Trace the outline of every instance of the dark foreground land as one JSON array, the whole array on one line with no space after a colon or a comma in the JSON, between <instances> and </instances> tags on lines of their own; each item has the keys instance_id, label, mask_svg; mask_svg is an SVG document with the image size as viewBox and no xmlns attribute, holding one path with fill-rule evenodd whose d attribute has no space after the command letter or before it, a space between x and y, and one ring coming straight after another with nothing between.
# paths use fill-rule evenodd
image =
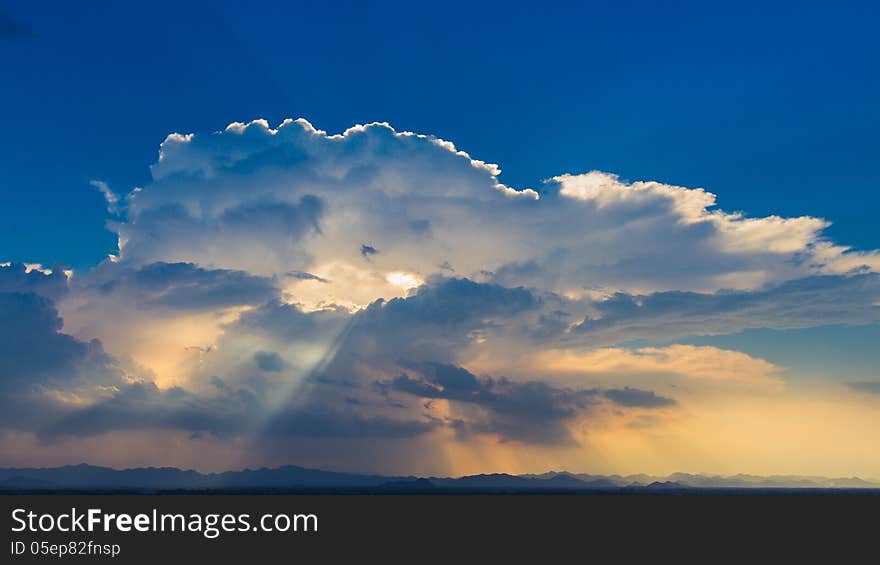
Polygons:
<instances>
[{"instance_id":1,"label":"dark foreground land","mask_svg":"<svg viewBox=\"0 0 880 565\"><path fill-rule=\"evenodd\" d=\"M83 464L51 468L0 468L0 492L28 494L45 493L137 493L286 494L567 494L590 495L614 494L711 495L845 495L880 494L880 484L853 477L843 478L738 475L727 477L685 474L681 473L662 477L644 475L606 476L553 472L537 475L486 474L460 477L402 477L334 472L292 466L212 473L204 473L173 468L141 468L120 470Z\"/></svg>"},{"instance_id":2,"label":"dark foreground land","mask_svg":"<svg viewBox=\"0 0 880 565\"><path fill-rule=\"evenodd\" d=\"M168 490L146 489L45 489L37 490L15 489L0 489L0 494L41 495L56 494L80 494L111 495L123 494L146 495L189 495L193 494L222 495L564 495L585 496L618 495L699 496L832 496L880 496L880 489L797 488L704 488L696 487L660 489L653 489L642 487L626 487L610 489L561 489L453 488L441 488L426 490L418 490L375 488L293 488L279 489L247 488L229 489L184 489Z\"/></svg>"}]
</instances>

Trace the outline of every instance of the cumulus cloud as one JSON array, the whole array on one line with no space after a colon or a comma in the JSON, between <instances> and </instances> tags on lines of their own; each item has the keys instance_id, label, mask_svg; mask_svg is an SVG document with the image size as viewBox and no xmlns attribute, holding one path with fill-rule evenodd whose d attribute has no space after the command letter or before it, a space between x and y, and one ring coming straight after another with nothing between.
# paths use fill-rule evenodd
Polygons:
<instances>
[{"instance_id":1,"label":"cumulus cloud","mask_svg":"<svg viewBox=\"0 0 880 565\"><path fill-rule=\"evenodd\" d=\"M136 376L125 364L105 353L100 342L96 340L82 342L62 332L63 323L51 300L37 294L0 292L0 318L15 322L0 324L0 357L3 361L0 377L0 421L4 427L31 431L43 429L51 420L109 395Z\"/></svg>"},{"instance_id":2,"label":"cumulus cloud","mask_svg":"<svg viewBox=\"0 0 880 565\"><path fill-rule=\"evenodd\" d=\"M240 337L244 334L262 336L280 345L306 341L324 340L339 332L342 325L348 322L350 315L346 309L335 308L306 312L295 304L285 302L279 299L274 299L266 303L245 312L230 325L227 331L236 337Z\"/></svg>"},{"instance_id":3,"label":"cumulus cloud","mask_svg":"<svg viewBox=\"0 0 880 565\"><path fill-rule=\"evenodd\" d=\"M111 387L119 382L119 370L112 367L111 360L103 354L99 341L84 343L61 332L63 322L50 300L32 293L0 293L0 311L4 320L15 322L0 324L0 356L5 361L1 377L4 388L8 391L22 387L29 389L59 386L69 387L73 383L85 381Z\"/></svg>"},{"instance_id":4,"label":"cumulus cloud","mask_svg":"<svg viewBox=\"0 0 880 565\"><path fill-rule=\"evenodd\" d=\"M211 390L194 391L181 387L158 388L148 373L134 371L123 362L106 353L99 341L83 342L61 331L64 324L50 300L32 293L0 293L0 314L6 319L16 319L16 325L5 324L0 329L0 356L5 360L0 382L3 409L2 425L7 428L36 432L44 437L85 436L118 431L150 429L186 430L228 437L255 432L286 437L397 437L428 432L437 425L429 420L411 421L390 418L381 414L360 415L332 409L327 402L301 406L285 402L279 407L272 399L279 389L271 387L238 386L213 377ZM276 352L258 351L252 355L258 370L272 373L282 371L287 365Z\"/></svg>"},{"instance_id":5,"label":"cumulus cloud","mask_svg":"<svg viewBox=\"0 0 880 565\"><path fill-rule=\"evenodd\" d=\"M494 284L482 284L466 279L435 279L433 283L421 287L409 297L375 302L358 314L347 338L347 346L353 351L366 351L390 358L408 357L413 358L431 358L435 360L451 360L457 350L478 339L487 332L504 327L503 321L513 319L540 306L540 299L525 288L509 288ZM377 336L381 336L382 348L378 351L372 346Z\"/></svg>"},{"instance_id":6,"label":"cumulus cloud","mask_svg":"<svg viewBox=\"0 0 880 565\"><path fill-rule=\"evenodd\" d=\"M269 438L283 449L338 462L367 448L405 454L399 442L419 441L420 449L490 441L564 450L630 416L641 423L679 417L706 391L771 394L784 393L784 368L741 352L668 343L684 336L731 333L747 328L800 328L834 323L855 324L878 322L880 254L840 246L823 235L829 223L817 217L754 217L717 208L717 197L707 190L647 181L630 182L601 171L553 176L539 192L503 185L498 167L474 158L446 141L373 123L331 135L302 120L287 120L275 128L260 120L208 134L170 134L163 143L149 183L123 196L97 180L119 239L118 255L78 274L17 263L0 265L0 312L16 323L0 328L3 388L8 409L3 425L53 438L160 430L226 438ZM872 393L872 383L850 383L853 389ZM624 347L630 340L644 340L648 345Z\"/></svg>"},{"instance_id":7,"label":"cumulus cloud","mask_svg":"<svg viewBox=\"0 0 880 565\"><path fill-rule=\"evenodd\" d=\"M29 265L22 263L11 263L0 264L0 292L11 292L34 293L53 300L57 300L63 297L68 291L69 273L63 266L57 266L52 269L43 269L41 265Z\"/></svg>"},{"instance_id":8,"label":"cumulus cloud","mask_svg":"<svg viewBox=\"0 0 880 565\"><path fill-rule=\"evenodd\" d=\"M127 222L109 224L118 230L124 258L136 264L146 264L156 262L184 262L196 260L200 265L248 269L259 274L278 274L277 266L284 265L286 270L309 266L311 259L301 240L309 235L320 233L320 221L323 211L323 203L317 196L305 195L290 201L276 200L269 194L236 201L218 209L210 210L194 209L192 204L171 201L151 209L141 209L140 194L130 200Z\"/></svg>"},{"instance_id":9,"label":"cumulus cloud","mask_svg":"<svg viewBox=\"0 0 880 565\"><path fill-rule=\"evenodd\" d=\"M41 427L41 434L85 436L116 431L148 429L179 429L222 436L249 435L290 438L411 438L449 429L461 442L477 435L497 437L500 441L552 445L577 444L570 427L591 417L593 407L605 401L629 410L674 406L674 401L646 390L632 388L608 390L558 387L538 376L527 380L475 375L454 362L478 333L542 305L529 291L460 279L435 279L408 297L377 302L355 314L343 309L308 311L275 298L227 323L216 347L200 350L201 362L188 386L157 387L153 382L116 373L111 383L88 382L106 391L82 405L55 407L52 422ZM60 332L62 323L50 315L52 334L81 349L84 344ZM162 289L169 279L163 268L140 282ZM172 280L204 282L187 265ZM30 341L45 338L42 334L32 339L25 335L23 350L36 345ZM119 364L93 343L110 367ZM445 405L426 405L425 401L443 401ZM302 362L310 354L314 360Z\"/></svg>"},{"instance_id":10,"label":"cumulus cloud","mask_svg":"<svg viewBox=\"0 0 880 565\"><path fill-rule=\"evenodd\" d=\"M624 182L614 175L600 172L552 177L539 199L534 191L517 191L499 184L497 167L476 161L447 142L432 137L397 131L383 123L354 127L339 135L329 135L303 120L286 121L274 129L261 121L234 125L213 134L170 135L162 144L159 161L152 167L154 181L131 197L126 217L113 225L120 235L120 258L126 262L183 261L268 275L298 270L324 277L328 269L342 265L377 275L379 281L390 271L412 272L423 280L441 271L440 265L472 278L484 273L503 285L532 286L555 292L584 295L593 288L641 292L672 290L709 292L727 288L745 290L812 275L848 273L880 266L877 252L856 252L828 241L822 234L828 223L816 217L749 217L715 208L716 196L707 191L653 182ZM321 291L340 303L353 300L350 278ZM352 301L361 306L390 292L376 285L371 296Z\"/></svg>"}]
</instances>

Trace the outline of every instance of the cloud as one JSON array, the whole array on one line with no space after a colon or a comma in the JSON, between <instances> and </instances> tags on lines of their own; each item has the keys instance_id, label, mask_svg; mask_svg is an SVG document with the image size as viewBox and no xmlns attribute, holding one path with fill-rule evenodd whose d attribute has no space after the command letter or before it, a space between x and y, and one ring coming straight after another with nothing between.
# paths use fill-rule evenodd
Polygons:
<instances>
[{"instance_id":1,"label":"cloud","mask_svg":"<svg viewBox=\"0 0 880 565\"><path fill-rule=\"evenodd\" d=\"M43 388L61 388L68 389L84 384L112 386L121 382L121 371L103 351L98 341L82 342L60 332L63 323L52 302L44 297L30 293L5 293L0 293L0 314L4 320L15 322L0 324L0 356L3 360L3 369L0 373L0 381L5 391L31 391Z\"/></svg>"},{"instance_id":2,"label":"cloud","mask_svg":"<svg viewBox=\"0 0 880 565\"><path fill-rule=\"evenodd\" d=\"M65 319L65 331L81 340L100 339L108 351L119 357L129 358L153 371L155 380L160 386L185 385L226 324L236 319L242 311L259 306L280 296L275 280L229 269L210 269L187 263L153 263L140 266L107 261L71 279L71 289L57 304ZM245 353L245 359L252 357L252 350Z\"/></svg>"},{"instance_id":3,"label":"cloud","mask_svg":"<svg viewBox=\"0 0 880 565\"><path fill-rule=\"evenodd\" d=\"M91 180L89 184L99 190L106 201L108 214L109 213L113 215L118 215L120 211L120 198L109 186L106 182L99 180Z\"/></svg>"},{"instance_id":4,"label":"cloud","mask_svg":"<svg viewBox=\"0 0 880 565\"><path fill-rule=\"evenodd\" d=\"M241 198L212 205L206 210L191 203L167 202L155 208L144 209L140 203L150 195L146 188L128 199L127 222L110 222L111 228L117 229L125 258L129 263L146 264L157 262L195 262L205 266L229 267L233 270L248 270L257 274L275 275L281 273L277 266L283 266L282 271L303 270L312 262L308 252L302 245L302 240L310 235L319 234L324 207L322 200L310 193L285 201L266 195Z\"/></svg>"},{"instance_id":5,"label":"cloud","mask_svg":"<svg viewBox=\"0 0 880 565\"><path fill-rule=\"evenodd\" d=\"M285 302L277 298L245 312L227 328L227 333L240 334L244 333L261 336L279 344L288 344L292 342L322 340L341 331L342 325L348 322L351 315L346 309L332 308L308 312L303 311L298 305Z\"/></svg>"},{"instance_id":6,"label":"cloud","mask_svg":"<svg viewBox=\"0 0 880 565\"><path fill-rule=\"evenodd\" d=\"M308 386L297 393L302 404L328 406L340 411L354 394L361 409L381 414L391 414L402 421L435 421L454 428L461 438L476 434L495 435L503 440L563 445L576 443L569 428L576 417L586 417L589 406L604 399L616 400L600 390L556 387L542 377L518 380L477 376L457 363L463 351L493 332L506 332L506 326L543 307L542 301L528 290L462 279L434 278L408 297L377 302L350 316L342 329L337 325L329 357L307 376ZM231 329L239 341L246 339L238 332L267 333L286 336L286 340L301 340L303 335L328 335L314 326L314 321L329 314L320 311L307 313L289 305L278 305L246 313ZM452 402L451 413L424 412L420 403L413 404L406 396ZM642 407L673 405L673 401L647 394Z\"/></svg>"},{"instance_id":7,"label":"cloud","mask_svg":"<svg viewBox=\"0 0 880 565\"><path fill-rule=\"evenodd\" d=\"M244 436L259 432L262 436L303 437L405 437L427 433L436 427L436 422L396 419L380 414L359 415L352 412L335 410L327 403L302 406L284 402L280 406L273 400L277 387L254 387L231 385L216 377L212 379L213 389L197 391L179 387L159 388L146 373L139 373L105 352L99 341L83 342L62 332L63 322L49 299L30 293L0 293L0 315L17 323L0 325L0 355L4 360L0 383L3 427L35 432L47 439L66 436L88 436L118 431L160 429L203 432L226 437ZM258 368L269 373L277 373L288 367L277 353L257 350L252 356Z\"/></svg>"},{"instance_id":8,"label":"cloud","mask_svg":"<svg viewBox=\"0 0 880 565\"><path fill-rule=\"evenodd\" d=\"M863 393L870 394L880 394L880 382L870 381L863 381L859 382L853 382L847 383L847 386L853 390Z\"/></svg>"},{"instance_id":9,"label":"cloud","mask_svg":"<svg viewBox=\"0 0 880 565\"><path fill-rule=\"evenodd\" d=\"M27 265L23 263L0 264L0 292L34 293L52 300L58 300L68 292L69 272L62 266L57 266L49 270L43 269L41 265Z\"/></svg>"},{"instance_id":10,"label":"cloud","mask_svg":"<svg viewBox=\"0 0 880 565\"><path fill-rule=\"evenodd\" d=\"M0 324L0 357L3 361L0 373L0 427L28 431L39 431L60 417L113 394L120 386L124 386L133 378L143 376L135 368L107 354L98 340L83 342L61 332L63 322L50 299L31 293L11 293L1 292L0 297L0 318L15 322Z\"/></svg>"},{"instance_id":11,"label":"cloud","mask_svg":"<svg viewBox=\"0 0 880 565\"><path fill-rule=\"evenodd\" d=\"M273 280L264 277L254 276L244 272L224 269L205 269L190 263L172 263L158 262L135 268L129 268L112 263L104 265L79 282L80 292L89 292L108 299L121 297L141 308L157 308L174 310L178 312L217 309L249 304L254 305L261 304L277 296L279 292Z\"/></svg>"},{"instance_id":12,"label":"cloud","mask_svg":"<svg viewBox=\"0 0 880 565\"><path fill-rule=\"evenodd\" d=\"M752 291L721 291L710 293L671 291L640 295L616 293L607 298L593 301L590 306L596 312L571 329L573 334L579 334L592 343L611 343L634 339L674 339L689 335L706 335L735 333L747 328L767 328L778 329L801 328L832 324L865 324L880 320L880 275L872 273L853 275L829 275L804 278Z\"/></svg>"},{"instance_id":13,"label":"cloud","mask_svg":"<svg viewBox=\"0 0 880 565\"><path fill-rule=\"evenodd\" d=\"M312 280L323 283L327 283L330 282L325 279L314 274L300 271L291 271L285 275L299 280Z\"/></svg>"},{"instance_id":14,"label":"cloud","mask_svg":"<svg viewBox=\"0 0 880 565\"><path fill-rule=\"evenodd\" d=\"M395 130L383 122L356 127L334 136L316 129L304 120L287 120L275 129L259 120L246 124L237 123L212 134L172 134L162 143L159 161L152 167L153 181L131 197L125 217L112 225L119 234L121 261L132 263L189 261L216 268L238 269L267 276L302 270L332 281L322 292L337 302L363 306L394 291L381 283L388 272L411 272L423 281L448 268L473 279L487 272L494 282L508 286L529 286L566 295L586 295L593 289L639 293L673 290L713 292L723 289L748 290L820 274L840 274L876 269L880 264L877 252L858 252L831 242L822 233L829 223L817 217L750 217L717 209L715 196L708 191L646 181L626 182L610 173L553 176L538 199L536 191L510 189L498 182L499 168L471 158L444 140ZM359 284L325 275L331 269L362 272ZM294 281L288 290L294 293L301 288Z\"/></svg>"},{"instance_id":15,"label":"cloud","mask_svg":"<svg viewBox=\"0 0 880 565\"><path fill-rule=\"evenodd\" d=\"M280 372L284 366L284 362L280 355L274 352L258 351L254 355L254 360L261 371L272 372Z\"/></svg>"},{"instance_id":16,"label":"cloud","mask_svg":"<svg viewBox=\"0 0 880 565\"><path fill-rule=\"evenodd\" d=\"M525 288L510 288L458 278L435 278L406 298L396 298L388 301L378 300L357 314L346 337L345 352L350 355L368 354L373 358L388 358L430 359L437 361L449 361L455 358L455 351L478 339L485 332L504 327L503 321L515 319L523 313L537 309L541 304L541 299Z\"/></svg>"},{"instance_id":17,"label":"cloud","mask_svg":"<svg viewBox=\"0 0 880 565\"><path fill-rule=\"evenodd\" d=\"M647 391L626 387L622 389L609 389L604 392L605 396L621 406L632 407L661 407L674 405L675 401L671 399L658 396L652 391Z\"/></svg>"},{"instance_id":18,"label":"cloud","mask_svg":"<svg viewBox=\"0 0 880 565\"><path fill-rule=\"evenodd\" d=\"M416 378L405 372L393 379L377 383L382 389L429 399L440 399L477 406L485 410L485 414L452 420L454 426L459 432L496 434L504 441L547 444L576 444L568 427L577 416L585 417L590 407L604 397L621 406L651 408L675 405L672 399L660 397L653 392L631 388L620 390L577 390L556 387L538 380L518 382L505 379L479 378L462 367L440 363L427 362L423 363L403 363L411 371L418 371Z\"/></svg>"},{"instance_id":19,"label":"cloud","mask_svg":"<svg viewBox=\"0 0 880 565\"><path fill-rule=\"evenodd\" d=\"M523 317L542 312L548 305L530 290L455 278L435 277L408 297L378 301L355 314L341 308L308 311L274 297L225 324L215 346L199 349L199 367L191 373L188 386L159 387L149 379L129 377L117 360L103 353L97 341L91 345L110 381L86 380L75 388L77 395L88 402L45 404L46 421L35 427L45 436L84 436L129 430L174 429L226 437L271 437L349 441L357 438L396 439L432 436L449 430L459 442L470 442L476 437L493 437L502 442L548 446L573 446L592 421L603 418L601 407L609 405L625 411L675 408L677 400L631 383L613 386L629 377L657 373L708 381L752 379L759 383L775 382L776 367L743 354L708 347L678 346L630 351L605 349L583 354L551 349L533 359L527 373L513 377L477 375L460 364L464 353L477 343L492 343L495 335L520 337L517 329ZM114 270L121 287L136 289L144 304L154 304L153 293L164 296L167 288L191 285L206 289L207 300L172 300L177 309L226 306L231 302L215 298L218 281L250 284L252 279L235 272L203 270L188 264L156 264L139 269ZM48 300L32 295L15 295L43 301L43 306L21 314L25 319L43 311L40 333L24 334L17 350L30 350L53 335L78 353L60 359L65 372L85 356L86 345L59 331L63 325ZM560 374L608 375L607 386L559 385ZM75 389L65 383L56 390L68 395Z\"/></svg>"},{"instance_id":20,"label":"cloud","mask_svg":"<svg viewBox=\"0 0 880 565\"><path fill-rule=\"evenodd\" d=\"M559 184L560 195L591 204L596 210L603 210L612 218L624 224L643 221L653 216L673 216L680 225L711 225L714 229L712 234L724 250L751 252L767 250L780 253L791 253L803 250L829 225L827 221L814 217L783 218L772 216L761 218L747 218L740 214L709 210L716 205L716 196L701 188L692 189L655 182L623 182L614 174L593 171L582 175L561 175L551 179Z\"/></svg>"},{"instance_id":21,"label":"cloud","mask_svg":"<svg viewBox=\"0 0 880 565\"><path fill-rule=\"evenodd\" d=\"M354 314L342 309L307 311L276 298L247 311L225 326L216 346L200 352L199 370L191 376L189 388L175 387L161 390L154 387L123 389L120 393L64 421L64 427L85 435L114 430L115 422L125 414L137 414L137 424L129 423L118 429L174 426L197 432L264 437L309 438L413 438L451 429L462 442L480 434L497 437L503 441L555 445L576 444L570 428L578 418L589 418L589 407L604 400L624 405L601 391L558 387L538 379L515 381L504 378L479 377L453 362L480 331L502 328L504 321L539 307L542 302L525 289L513 289L462 279L435 278L410 296L376 303ZM453 402L455 406L427 408L406 398L415 397ZM642 391L660 407L659 398ZM196 374L206 376L201 385ZM641 408L655 407L646 401Z\"/></svg>"},{"instance_id":22,"label":"cloud","mask_svg":"<svg viewBox=\"0 0 880 565\"><path fill-rule=\"evenodd\" d=\"M222 398L200 397L178 387L159 389L154 383L136 382L120 388L114 395L77 410L71 411L51 427L43 431L44 435L60 436L71 435L87 436L113 431L143 429L181 429L189 431L207 432L226 437L244 430L245 412L248 400L241 395L229 394Z\"/></svg>"},{"instance_id":23,"label":"cloud","mask_svg":"<svg viewBox=\"0 0 880 565\"><path fill-rule=\"evenodd\" d=\"M321 411L299 410L297 411L280 412L273 416L262 432L271 436L317 438L339 438L343 439L376 438L392 439L417 437L434 431L439 427L439 422L422 419L413 419L409 420L378 415L374 416L363 416L351 410L345 411Z\"/></svg>"},{"instance_id":24,"label":"cloud","mask_svg":"<svg viewBox=\"0 0 880 565\"><path fill-rule=\"evenodd\" d=\"M708 389L764 393L778 393L784 389L783 373L785 368L745 353L713 347L675 344L663 347L619 348L600 348L583 351L552 349L539 350L526 359L517 359L516 363L526 371L543 370L548 376L555 375L555 380L604 383L607 387L627 383L673 384L691 391Z\"/></svg>"},{"instance_id":25,"label":"cloud","mask_svg":"<svg viewBox=\"0 0 880 565\"><path fill-rule=\"evenodd\" d=\"M158 430L170 438L185 433L237 442L265 440L281 452L354 465L368 453L393 453L404 461L415 453L442 453L528 443L530 454L585 450L595 436L617 429L631 450L636 422L644 433L696 412L711 414L701 402L745 402L785 392L786 369L741 352L671 343L683 336L731 333L747 328L789 328L878 322L880 256L874 251L858 252L828 240L821 217L752 217L718 208L719 199L707 190L648 181L629 182L604 171L552 176L539 192L502 185L498 167L475 159L446 141L373 123L331 135L302 120L287 120L275 128L260 120L211 133L170 134L163 143L149 183L122 196L97 180L119 239L118 254L91 269L76 273L21 264L0 265L0 311L15 323L0 329L6 427L38 433L46 441ZM870 383L851 383L852 389L868 391ZM642 339L641 347L621 346Z\"/></svg>"}]
</instances>

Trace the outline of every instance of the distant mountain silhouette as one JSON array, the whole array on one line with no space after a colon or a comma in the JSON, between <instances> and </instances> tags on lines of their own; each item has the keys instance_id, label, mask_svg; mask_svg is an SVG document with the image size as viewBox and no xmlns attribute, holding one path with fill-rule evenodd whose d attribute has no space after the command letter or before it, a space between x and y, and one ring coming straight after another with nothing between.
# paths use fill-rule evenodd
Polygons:
<instances>
[{"instance_id":1,"label":"distant mountain silhouette","mask_svg":"<svg viewBox=\"0 0 880 565\"><path fill-rule=\"evenodd\" d=\"M382 484L377 487L377 490L382 491L407 492L425 492L437 490L437 486L429 480L425 478L419 478L412 480L400 480L387 482Z\"/></svg>"},{"instance_id":2,"label":"distant mountain silhouette","mask_svg":"<svg viewBox=\"0 0 880 565\"><path fill-rule=\"evenodd\" d=\"M81 464L51 468L0 468L0 491L101 490L145 491L164 490L269 490L413 492L494 492L647 490L651 491L697 489L849 489L880 488L880 483L867 481L856 477L832 478L805 476L770 476L738 475L727 477L677 473L664 477L646 475L612 476L550 472L537 475L483 474L458 477L438 477L388 476L329 471L290 466L210 473L205 473L168 467L156 468L152 467L118 470L110 468Z\"/></svg>"},{"instance_id":3,"label":"distant mountain silhouette","mask_svg":"<svg viewBox=\"0 0 880 565\"><path fill-rule=\"evenodd\" d=\"M525 476L505 474L486 474L467 476L456 478L430 478L431 482L438 486L457 489L499 490L581 490L618 488L617 484L604 479L584 480L579 479L570 474L564 473L547 477Z\"/></svg>"},{"instance_id":4,"label":"distant mountain silhouette","mask_svg":"<svg viewBox=\"0 0 880 565\"><path fill-rule=\"evenodd\" d=\"M689 488L694 488L682 483L671 481L655 481L644 486L645 489L650 490L679 490Z\"/></svg>"},{"instance_id":5,"label":"distant mountain silhouette","mask_svg":"<svg viewBox=\"0 0 880 565\"><path fill-rule=\"evenodd\" d=\"M24 488L41 488L33 485L42 484L45 488L62 489L110 489L203 490L241 489L374 487L395 480L412 480L416 477L391 477L345 473L310 469L294 466L287 466L270 469L266 468L203 474L195 471L165 467L159 468L152 467L117 470L110 468L80 464L80 465L51 468L10 468L0 469L0 489L16 488L19 483Z\"/></svg>"},{"instance_id":6,"label":"distant mountain silhouette","mask_svg":"<svg viewBox=\"0 0 880 565\"><path fill-rule=\"evenodd\" d=\"M44 481L27 477L15 476L10 478L0 481L0 490L41 490L57 488L56 484L49 481Z\"/></svg>"}]
</instances>

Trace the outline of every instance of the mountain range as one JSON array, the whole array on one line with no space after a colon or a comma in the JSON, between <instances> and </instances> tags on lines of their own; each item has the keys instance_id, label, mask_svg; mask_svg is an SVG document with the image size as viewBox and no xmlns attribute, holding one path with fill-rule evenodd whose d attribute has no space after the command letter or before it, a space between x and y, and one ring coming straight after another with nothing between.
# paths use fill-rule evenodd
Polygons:
<instances>
[{"instance_id":1,"label":"mountain range","mask_svg":"<svg viewBox=\"0 0 880 565\"><path fill-rule=\"evenodd\" d=\"M49 468L0 468L0 491L95 491L239 491L422 492L484 492L675 491L695 489L880 489L880 482L868 481L856 477L834 478L789 475L775 476L736 475L720 476L677 473L668 476L636 475L598 475L555 472L528 475L484 474L455 477L390 476L339 472L288 466L209 473L166 467L159 468L151 467L117 470L112 468L81 464Z\"/></svg>"}]
</instances>

